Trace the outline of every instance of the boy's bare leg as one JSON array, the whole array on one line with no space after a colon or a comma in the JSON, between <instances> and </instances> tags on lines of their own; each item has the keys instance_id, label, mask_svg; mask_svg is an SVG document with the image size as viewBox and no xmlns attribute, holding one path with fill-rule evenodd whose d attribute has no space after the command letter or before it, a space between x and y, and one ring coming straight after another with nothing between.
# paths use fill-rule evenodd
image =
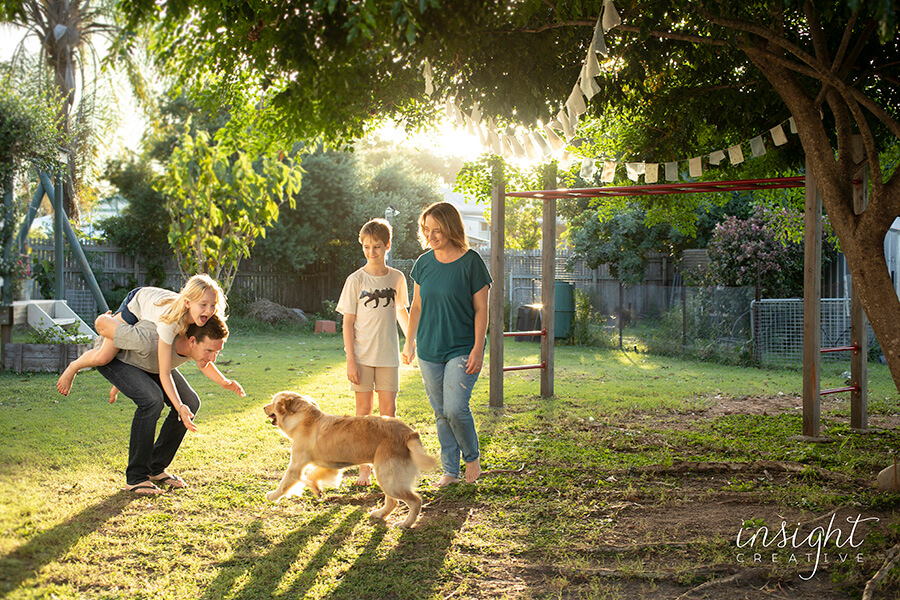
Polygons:
<instances>
[{"instance_id":1,"label":"boy's bare leg","mask_svg":"<svg viewBox=\"0 0 900 600\"><path fill-rule=\"evenodd\" d=\"M366 416L372 414L374 399L374 392L357 392L356 393L356 416ZM355 485L363 486L367 486L371 485L371 465L362 463L359 467L359 473Z\"/></svg>"},{"instance_id":2,"label":"boy's bare leg","mask_svg":"<svg viewBox=\"0 0 900 600\"><path fill-rule=\"evenodd\" d=\"M119 350L114 346L112 341L104 337L100 346L88 351L67 366L63 373L59 378L57 384L58 391L63 395L67 396L71 389L72 384L77 373L81 370L86 368L102 366L107 364L115 357Z\"/></svg>"},{"instance_id":3,"label":"boy's bare leg","mask_svg":"<svg viewBox=\"0 0 900 600\"><path fill-rule=\"evenodd\" d=\"M397 392L377 391L379 406L379 414L383 417L396 417L396 399L398 394Z\"/></svg>"}]
</instances>

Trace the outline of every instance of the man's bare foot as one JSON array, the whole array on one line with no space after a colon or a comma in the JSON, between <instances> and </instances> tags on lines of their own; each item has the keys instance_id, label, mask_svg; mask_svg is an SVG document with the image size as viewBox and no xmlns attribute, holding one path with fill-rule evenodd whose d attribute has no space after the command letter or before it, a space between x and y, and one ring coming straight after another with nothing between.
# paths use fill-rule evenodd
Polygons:
<instances>
[{"instance_id":1,"label":"man's bare foot","mask_svg":"<svg viewBox=\"0 0 900 600\"><path fill-rule=\"evenodd\" d=\"M357 479L354 485L363 486L371 486L371 466L367 464L359 465L359 474Z\"/></svg>"},{"instance_id":2,"label":"man's bare foot","mask_svg":"<svg viewBox=\"0 0 900 600\"><path fill-rule=\"evenodd\" d=\"M112 404L116 401L119 390L114 386L112 386L109 393L109 403Z\"/></svg>"},{"instance_id":3,"label":"man's bare foot","mask_svg":"<svg viewBox=\"0 0 900 600\"><path fill-rule=\"evenodd\" d=\"M59 378L57 384L57 388L60 394L67 396L69 393L76 374L77 374L77 370L73 369L71 365L65 369L63 373Z\"/></svg>"},{"instance_id":4,"label":"man's bare foot","mask_svg":"<svg viewBox=\"0 0 900 600\"><path fill-rule=\"evenodd\" d=\"M137 495L143 496L147 496L163 494L165 492L148 480L134 485L127 485L124 489L125 491L129 491Z\"/></svg>"},{"instance_id":5,"label":"man's bare foot","mask_svg":"<svg viewBox=\"0 0 900 600\"><path fill-rule=\"evenodd\" d=\"M169 474L168 472L164 471L164 472L150 478L150 482L167 485L173 488L182 488L186 487L185 482L177 476Z\"/></svg>"},{"instance_id":6,"label":"man's bare foot","mask_svg":"<svg viewBox=\"0 0 900 600\"><path fill-rule=\"evenodd\" d=\"M453 477L445 474L441 478L436 484L437 487L445 487L449 485L460 483L460 479L457 477Z\"/></svg>"},{"instance_id":7,"label":"man's bare foot","mask_svg":"<svg viewBox=\"0 0 900 600\"><path fill-rule=\"evenodd\" d=\"M465 475L465 479L467 483L474 483L478 478L482 472L480 464L480 459L476 459L473 461L465 463L466 464Z\"/></svg>"}]
</instances>

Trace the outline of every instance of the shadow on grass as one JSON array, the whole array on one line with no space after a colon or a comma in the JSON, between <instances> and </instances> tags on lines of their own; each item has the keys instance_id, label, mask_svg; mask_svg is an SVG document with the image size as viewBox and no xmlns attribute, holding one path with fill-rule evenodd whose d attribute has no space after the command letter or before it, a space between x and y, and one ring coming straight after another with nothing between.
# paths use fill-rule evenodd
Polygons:
<instances>
[{"instance_id":1,"label":"shadow on grass","mask_svg":"<svg viewBox=\"0 0 900 600\"><path fill-rule=\"evenodd\" d=\"M380 552L380 547L388 531L388 526L379 524L350 569L345 572L336 586L326 597L335 600L359 599L364 600L405 599L415 600L431 597L438 588L452 544L468 515L454 511L438 512L435 508L424 510L415 529L403 530L397 543L389 553Z\"/></svg>"},{"instance_id":2,"label":"shadow on grass","mask_svg":"<svg viewBox=\"0 0 900 600\"><path fill-rule=\"evenodd\" d=\"M339 546L350 537L356 524L363 516L362 511L356 511L347 516L334 530L310 558L289 589L280 589L281 583L301 556L308 543L325 529L338 515L340 508L333 507L292 532L279 543L273 546L263 530L261 520L251 523L244 538L235 545L236 551L230 559L219 565L219 574L208 586L203 599L218 600L224 597L238 598L270 598L277 594L287 594L291 597L302 597L316 581L316 574L333 556L335 547Z\"/></svg>"},{"instance_id":3,"label":"shadow on grass","mask_svg":"<svg viewBox=\"0 0 900 600\"><path fill-rule=\"evenodd\" d=\"M430 596L437 587L447 554L467 515L445 510L432 515L423 514L416 529L403 531L395 546L387 553L383 547L390 528L380 523L357 550L348 547L359 542L354 532L367 515L368 509L360 508L342 516L342 508L335 506L303 524L274 545L264 530L262 520L250 524L244 537L234 544L235 552L228 560L217 565L218 575L205 589L203 600L218 600L224 597L247 600L258 600L276 597L303 598L316 586L335 576L337 580L327 597L334 599L372 599L401 598L417 599ZM339 575L331 572L330 564L344 560L345 550L356 556L352 565ZM331 532L320 544L316 539L330 528ZM319 546L313 553L309 546L314 543Z\"/></svg>"},{"instance_id":4,"label":"shadow on grass","mask_svg":"<svg viewBox=\"0 0 900 600\"><path fill-rule=\"evenodd\" d=\"M119 492L84 510L66 521L39 534L0 559L0 597L4 597L35 575L45 566L66 554L79 540L95 531L111 518L120 514L137 497L125 492Z\"/></svg>"}]
</instances>

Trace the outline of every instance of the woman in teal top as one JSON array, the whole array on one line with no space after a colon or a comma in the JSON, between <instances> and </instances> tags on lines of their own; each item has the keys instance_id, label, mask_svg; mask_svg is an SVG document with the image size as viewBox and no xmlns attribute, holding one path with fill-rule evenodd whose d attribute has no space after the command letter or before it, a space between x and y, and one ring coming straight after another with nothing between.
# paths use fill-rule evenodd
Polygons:
<instances>
[{"instance_id":1,"label":"woman in teal top","mask_svg":"<svg viewBox=\"0 0 900 600\"><path fill-rule=\"evenodd\" d=\"M443 474L437 485L442 486L460 482L460 456L466 464L465 478L468 483L474 482L481 472L478 438L469 404L473 387L482 368L488 317L488 299L491 276L479 254L469 248L460 212L451 204L439 201L425 209L419 219L420 239L430 250L418 258L411 272L414 288L408 331L403 353L404 364L409 364L418 351L420 369L428 398L435 413L437 433L440 444Z\"/></svg>"}]
</instances>

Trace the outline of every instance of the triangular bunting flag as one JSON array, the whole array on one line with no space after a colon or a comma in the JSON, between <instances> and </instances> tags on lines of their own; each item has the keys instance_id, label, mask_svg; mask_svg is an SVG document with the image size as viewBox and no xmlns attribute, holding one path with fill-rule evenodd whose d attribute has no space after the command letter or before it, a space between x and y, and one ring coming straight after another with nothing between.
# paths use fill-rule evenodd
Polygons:
<instances>
[{"instance_id":1,"label":"triangular bunting flag","mask_svg":"<svg viewBox=\"0 0 900 600\"><path fill-rule=\"evenodd\" d=\"M588 51L582 72L582 76L587 75L587 77L597 77L601 72L601 67L596 54L592 49Z\"/></svg>"},{"instance_id":2,"label":"triangular bunting flag","mask_svg":"<svg viewBox=\"0 0 900 600\"><path fill-rule=\"evenodd\" d=\"M725 157L725 153L721 150L717 150L709 155L709 164L717 166L723 161Z\"/></svg>"},{"instance_id":3,"label":"triangular bunting flag","mask_svg":"<svg viewBox=\"0 0 900 600\"><path fill-rule=\"evenodd\" d=\"M752 156L757 157L764 155L766 153L764 140L763 140L762 136L756 136L750 140Z\"/></svg>"},{"instance_id":4,"label":"triangular bunting flag","mask_svg":"<svg viewBox=\"0 0 900 600\"><path fill-rule=\"evenodd\" d=\"M553 152L555 152L565 148L565 142L553 131L549 125L544 125L544 131L548 142Z\"/></svg>"},{"instance_id":5,"label":"triangular bunting flag","mask_svg":"<svg viewBox=\"0 0 900 600\"><path fill-rule=\"evenodd\" d=\"M433 85L433 71L429 61L426 57L423 71L423 75L425 80L425 93L427 96L431 96L434 90Z\"/></svg>"},{"instance_id":6,"label":"triangular bunting flag","mask_svg":"<svg viewBox=\"0 0 900 600\"><path fill-rule=\"evenodd\" d=\"M667 181L676 181L679 179L678 172L678 162L666 162L665 165L665 176Z\"/></svg>"},{"instance_id":7,"label":"triangular bunting flag","mask_svg":"<svg viewBox=\"0 0 900 600\"><path fill-rule=\"evenodd\" d=\"M547 157L551 154L552 150L546 140L536 131L531 131L531 137L536 148L539 151L543 158Z\"/></svg>"},{"instance_id":8,"label":"triangular bunting flag","mask_svg":"<svg viewBox=\"0 0 900 600\"><path fill-rule=\"evenodd\" d=\"M650 184L657 183L658 181L659 163L645 163L645 183Z\"/></svg>"},{"instance_id":9,"label":"triangular bunting flag","mask_svg":"<svg viewBox=\"0 0 900 600\"><path fill-rule=\"evenodd\" d=\"M793 117L790 117L788 121L789 123L789 128L791 133L793 134L797 134L797 130L795 122Z\"/></svg>"},{"instance_id":10,"label":"triangular bunting flag","mask_svg":"<svg viewBox=\"0 0 900 600\"><path fill-rule=\"evenodd\" d=\"M614 180L617 163L613 161L606 161L603 166L601 176L601 181L605 183L611 182Z\"/></svg>"},{"instance_id":11,"label":"triangular bunting flag","mask_svg":"<svg viewBox=\"0 0 900 600\"><path fill-rule=\"evenodd\" d=\"M574 131L571 125L570 120L565 110L561 109L557 115L556 119L560 122L565 138L567 141L571 140L574 136Z\"/></svg>"},{"instance_id":12,"label":"triangular bunting flag","mask_svg":"<svg viewBox=\"0 0 900 600\"><path fill-rule=\"evenodd\" d=\"M645 163L626 163L626 174L629 179L635 182L639 180L640 175L644 174L645 167Z\"/></svg>"},{"instance_id":13,"label":"triangular bunting flag","mask_svg":"<svg viewBox=\"0 0 900 600\"><path fill-rule=\"evenodd\" d=\"M741 164L744 160L743 153L740 145L736 145L728 148L728 153L730 162L734 165Z\"/></svg>"},{"instance_id":14,"label":"triangular bunting flag","mask_svg":"<svg viewBox=\"0 0 900 600\"><path fill-rule=\"evenodd\" d=\"M596 59L596 53L600 53L607 57L608 53L608 50L605 43L602 26L602 16L597 20L588 54L593 54Z\"/></svg>"},{"instance_id":15,"label":"triangular bunting flag","mask_svg":"<svg viewBox=\"0 0 900 600\"><path fill-rule=\"evenodd\" d=\"M702 174L702 157L694 157L689 160L689 175L692 177L700 177Z\"/></svg>"},{"instance_id":16,"label":"triangular bunting flag","mask_svg":"<svg viewBox=\"0 0 900 600\"><path fill-rule=\"evenodd\" d=\"M776 146L780 146L787 143L787 139L781 124L779 124L769 130L772 137L773 141Z\"/></svg>"},{"instance_id":17,"label":"triangular bunting flag","mask_svg":"<svg viewBox=\"0 0 900 600\"><path fill-rule=\"evenodd\" d=\"M579 174L582 179L588 180L593 178L594 172L594 159L590 158L584 158L582 161L581 169Z\"/></svg>"},{"instance_id":18,"label":"triangular bunting flag","mask_svg":"<svg viewBox=\"0 0 900 600\"><path fill-rule=\"evenodd\" d=\"M614 5L613 0L605 0L604 2L602 18L603 30L608 31L621 23L621 19Z\"/></svg>"},{"instance_id":19,"label":"triangular bunting flag","mask_svg":"<svg viewBox=\"0 0 900 600\"><path fill-rule=\"evenodd\" d=\"M566 105L570 119L570 124L572 120L586 111L586 107L583 95L578 85L574 85L571 93L566 102Z\"/></svg>"}]
</instances>

